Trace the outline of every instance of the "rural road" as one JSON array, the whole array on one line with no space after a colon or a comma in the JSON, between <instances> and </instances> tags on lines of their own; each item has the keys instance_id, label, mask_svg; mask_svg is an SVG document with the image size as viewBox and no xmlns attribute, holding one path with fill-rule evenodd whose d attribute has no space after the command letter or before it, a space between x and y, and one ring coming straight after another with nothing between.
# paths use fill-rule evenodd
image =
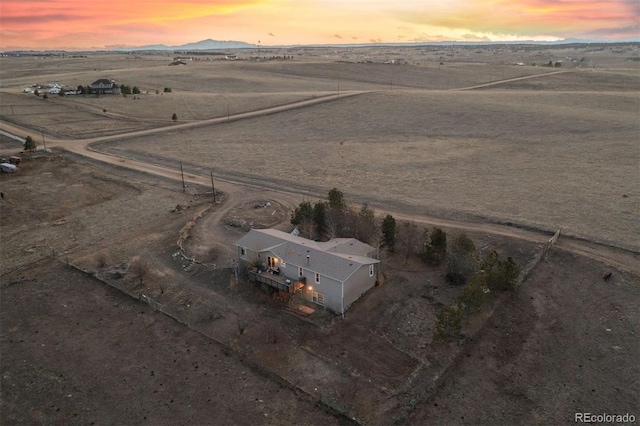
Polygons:
<instances>
[{"instance_id":1,"label":"rural road","mask_svg":"<svg viewBox=\"0 0 640 426\"><path fill-rule=\"evenodd\" d=\"M50 138L46 140L47 148L61 148L73 153L105 163L179 181L182 177L179 171L153 164L120 157L95 151L90 148L91 143L125 139L171 131L212 125L272 114L370 92L354 91L330 95L250 112L235 114L231 116L178 124L108 136L77 140L69 140ZM457 220L428 216L405 215L401 212L377 210L381 214L392 214L396 219L411 221L420 225L435 226L510 237L543 244L551 237L550 233L525 229L494 223ZM555 247L600 261L612 267L640 275L640 259L636 253L598 243L567 237L561 237ZM215 214L220 222L224 214L244 199L247 192L257 189L263 190L258 182L252 185L221 179L216 176L216 189L227 194L226 206ZM303 194L287 191L269 189L276 199L290 206L295 206ZM0 130L7 133L20 137L34 131L0 120ZM211 176L203 176L187 173L184 177L186 182L208 187L211 183ZM522 77L501 81L506 82L561 73L568 71L558 71L541 75ZM482 85L453 90L467 90L499 84L495 82Z\"/></svg>"},{"instance_id":2,"label":"rural road","mask_svg":"<svg viewBox=\"0 0 640 426\"><path fill-rule=\"evenodd\" d=\"M449 89L449 91L465 91L494 86L512 82L530 79L559 74L571 72L567 70L563 70L561 71L557 71L541 74L531 75L518 77L507 79L497 80L492 82L466 87Z\"/></svg>"}]
</instances>

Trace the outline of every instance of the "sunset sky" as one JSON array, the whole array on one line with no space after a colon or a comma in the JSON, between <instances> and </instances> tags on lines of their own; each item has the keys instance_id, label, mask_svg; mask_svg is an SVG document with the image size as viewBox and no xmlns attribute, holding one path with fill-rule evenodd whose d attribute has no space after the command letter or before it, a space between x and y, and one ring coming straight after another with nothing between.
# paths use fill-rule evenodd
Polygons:
<instances>
[{"instance_id":1,"label":"sunset sky","mask_svg":"<svg viewBox=\"0 0 640 426\"><path fill-rule=\"evenodd\" d=\"M0 49L99 49L157 44L176 45L208 39L242 41L260 45L333 44L384 42L477 41L557 40L571 38L608 40L640 38L640 1L636 0L235 0L173 0L169 1L141 0L0 0Z\"/></svg>"}]
</instances>

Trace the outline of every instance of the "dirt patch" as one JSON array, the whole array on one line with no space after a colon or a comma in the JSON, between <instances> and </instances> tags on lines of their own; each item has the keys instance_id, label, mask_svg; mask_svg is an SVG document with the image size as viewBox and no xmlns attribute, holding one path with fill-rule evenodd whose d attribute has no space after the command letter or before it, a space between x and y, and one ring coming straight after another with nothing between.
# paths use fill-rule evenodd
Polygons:
<instances>
[{"instance_id":1,"label":"dirt patch","mask_svg":"<svg viewBox=\"0 0 640 426\"><path fill-rule=\"evenodd\" d=\"M253 200L244 202L233 207L227 214L224 219L225 224L247 231L250 229L260 229L269 228L281 223L285 218L285 210L281 204L273 200Z\"/></svg>"},{"instance_id":2,"label":"dirt patch","mask_svg":"<svg viewBox=\"0 0 640 426\"><path fill-rule=\"evenodd\" d=\"M3 423L112 424L146 423L153 424L225 424L231 421L235 424L342 424L339 420L318 407L313 400L283 387L249 368L223 347L125 295L55 261L49 261L31 267L15 275L4 276L2 294L2 403Z\"/></svg>"},{"instance_id":3,"label":"dirt patch","mask_svg":"<svg viewBox=\"0 0 640 426\"><path fill-rule=\"evenodd\" d=\"M501 305L485 326L481 335L465 349L462 357L440 389L422 403L409 418L411 423L423 423L435 418L445 419L462 424L519 423L524 417L532 424L549 424L572 423L576 412L635 414L640 390L637 380L640 374L637 361L640 351L637 336L640 326L636 313L640 287L639 277L615 271L610 281L601 279L605 266L553 249L519 291Z\"/></svg>"}]
</instances>

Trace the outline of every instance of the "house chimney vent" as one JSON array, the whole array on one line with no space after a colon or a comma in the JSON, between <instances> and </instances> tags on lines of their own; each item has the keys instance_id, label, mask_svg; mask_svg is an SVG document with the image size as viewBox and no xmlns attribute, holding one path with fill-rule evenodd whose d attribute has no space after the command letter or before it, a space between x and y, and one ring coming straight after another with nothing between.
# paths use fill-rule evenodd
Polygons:
<instances>
[{"instance_id":1,"label":"house chimney vent","mask_svg":"<svg viewBox=\"0 0 640 426\"><path fill-rule=\"evenodd\" d=\"M306 256L307 260L307 264L309 267L310 259L310 255L308 255Z\"/></svg>"}]
</instances>

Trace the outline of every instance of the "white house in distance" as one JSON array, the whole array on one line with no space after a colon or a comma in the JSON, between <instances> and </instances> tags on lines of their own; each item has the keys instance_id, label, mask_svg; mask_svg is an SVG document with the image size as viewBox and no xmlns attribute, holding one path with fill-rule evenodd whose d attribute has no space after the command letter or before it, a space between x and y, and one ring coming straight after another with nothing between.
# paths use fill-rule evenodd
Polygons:
<instances>
[{"instance_id":1,"label":"white house in distance","mask_svg":"<svg viewBox=\"0 0 640 426\"><path fill-rule=\"evenodd\" d=\"M257 281L290 293L301 291L304 299L321 305L339 314L344 314L350 305L376 284L378 260L371 257L374 252L374 248L353 238L338 238L325 242L314 241L273 229L252 229L237 242L238 256L240 262L249 268L249 278L253 281ZM260 264L258 271L253 265Z\"/></svg>"}]
</instances>

